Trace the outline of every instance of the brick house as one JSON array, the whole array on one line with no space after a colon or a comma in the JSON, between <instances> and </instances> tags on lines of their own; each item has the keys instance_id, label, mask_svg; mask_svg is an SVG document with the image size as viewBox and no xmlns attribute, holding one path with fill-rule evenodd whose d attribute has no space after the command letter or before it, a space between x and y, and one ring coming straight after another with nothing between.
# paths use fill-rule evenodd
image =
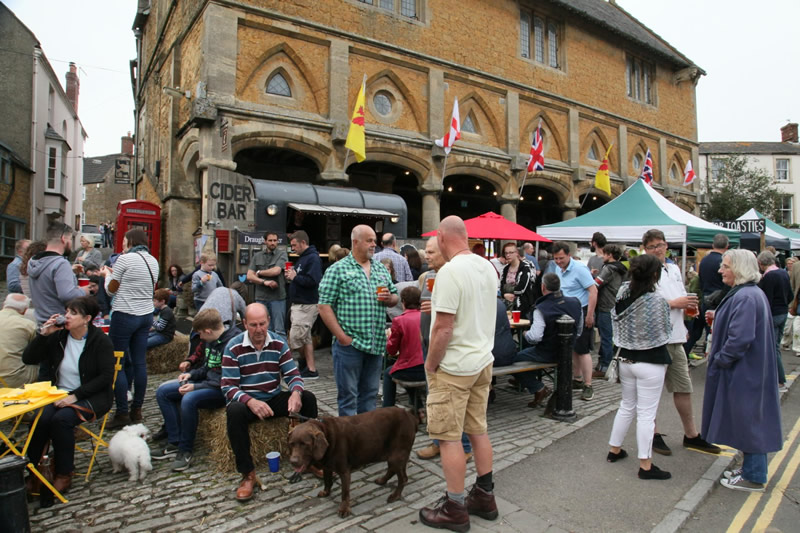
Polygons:
<instances>
[{"instance_id":1,"label":"brick house","mask_svg":"<svg viewBox=\"0 0 800 533\"><path fill-rule=\"evenodd\" d=\"M191 264L192 241L187 236L207 222L201 213L204 179L210 167L226 168L258 179L344 185L364 190L400 194L408 205L409 237L434 228L442 216L455 213L465 218L492 210L529 227L573 217L611 199L593 187L593 177L607 148L613 143L610 158L613 198L639 175L647 148L653 155L656 187L686 210L695 210L695 192L680 187L686 160L698 161L695 86L704 71L612 1L594 0L461 0L312 0L289 2L277 0L141 2L133 27L139 52L135 68L135 99L137 110L137 176L140 198L158 198L164 205L167 263ZM364 75L366 79L366 162L346 165L344 143L355 100ZM448 157L444 173L444 152L432 143L444 134L455 96L459 101L463 135ZM547 169L525 177L525 168L533 130L541 120Z\"/></svg>"},{"instance_id":2,"label":"brick house","mask_svg":"<svg viewBox=\"0 0 800 533\"><path fill-rule=\"evenodd\" d=\"M98 225L108 221L115 221L117 216L117 206L120 201L132 198L132 186L130 172L133 156L133 138L129 134L121 138L121 149L119 153L93 157L86 157L84 161L83 184L83 223Z\"/></svg>"},{"instance_id":3,"label":"brick house","mask_svg":"<svg viewBox=\"0 0 800 533\"><path fill-rule=\"evenodd\" d=\"M42 237L49 222L58 219L75 227L80 227L83 150L86 134L78 116L79 81L75 64L71 63L65 77L65 90L40 46L36 36L0 1L0 41L4 50L0 55L0 168L0 272L5 273L5 265L14 258L14 241L23 238L37 239Z\"/></svg>"}]
</instances>

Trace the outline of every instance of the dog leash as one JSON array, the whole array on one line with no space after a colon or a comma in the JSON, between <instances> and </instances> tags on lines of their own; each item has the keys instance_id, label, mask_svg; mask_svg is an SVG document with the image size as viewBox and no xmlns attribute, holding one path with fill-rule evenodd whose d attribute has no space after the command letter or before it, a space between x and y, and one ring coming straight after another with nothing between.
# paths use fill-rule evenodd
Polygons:
<instances>
[{"instance_id":1,"label":"dog leash","mask_svg":"<svg viewBox=\"0 0 800 533\"><path fill-rule=\"evenodd\" d=\"M302 422L310 421L314 421L323 422L323 418L314 418L306 417L297 413L289 413L288 416L290 418L296 419Z\"/></svg>"}]
</instances>

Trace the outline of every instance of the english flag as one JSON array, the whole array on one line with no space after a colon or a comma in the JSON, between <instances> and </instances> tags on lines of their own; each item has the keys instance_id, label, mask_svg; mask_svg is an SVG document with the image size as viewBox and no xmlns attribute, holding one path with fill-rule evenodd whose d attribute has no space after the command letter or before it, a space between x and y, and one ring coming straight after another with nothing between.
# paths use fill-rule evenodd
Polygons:
<instances>
[{"instance_id":1,"label":"english flag","mask_svg":"<svg viewBox=\"0 0 800 533\"><path fill-rule=\"evenodd\" d=\"M541 134L541 126L542 122L540 118L538 126L534 133L527 168L527 172L530 173L535 171L544 170L543 144Z\"/></svg>"},{"instance_id":2,"label":"english flag","mask_svg":"<svg viewBox=\"0 0 800 533\"><path fill-rule=\"evenodd\" d=\"M692 162L690 158L687 162L684 172L684 178L683 185L686 186L692 184L695 178L695 172L693 171Z\"/></svg>"},{"instance_id":3,"label":"english flag","mask_svg":"<svg viewBox=\"0 0 800 533\"><path fill-rule=\"evenodd\" d=\"M435 140L436 145L443 148L446 154L450 154L449 153L456 140L461 139L461 126L459 112L458 101L456 97L454 101L450 125L448 132L444 136L443 138Z\"/></svg>"},{"instance_id":4,"label":"english flag","mask_svg":"<svg viewBox=\"0 0 800 533\"><path fill-rule=\"evenodd\" d=\"M644 179L647 184L651 184L653 177L653 164L650 150L648 148L640 179Z\"/></svg>"},{"instance_id":5,"label":"english flag","mask_svg":"<svg viewBox=\"0 0 800 533\"><path fill-rule=\"evenodd\" d=\"M365 99L365 82L364 80L358 94L345 144L345 147L351 150L355 155L357 162L361 162L365 160L366 156L365 149L365 113L364 109Z\"/></svg>"}]
</instances>

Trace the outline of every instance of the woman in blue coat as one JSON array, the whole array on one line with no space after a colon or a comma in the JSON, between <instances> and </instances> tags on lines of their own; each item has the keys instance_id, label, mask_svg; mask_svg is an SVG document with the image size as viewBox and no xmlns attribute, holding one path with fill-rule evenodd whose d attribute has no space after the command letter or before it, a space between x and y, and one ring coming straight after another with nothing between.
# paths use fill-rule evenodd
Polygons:
<instances>
[{"instance_id":1,"label":"woman in blue coat","mask_svg":"<svg viewBox=\"0 0 800 533\"><path fill-rule=\"evenodd\" d=\"M763 492L767 481L767 453L780 450L782 446L781 416L777 382L777 364L774 354L774 336L770 307L764 294L756 284L760 278L757 261L752 252L745 250L729 250L723 256L720 272L724 283L732 288L715 311L708 311L707 315L713 317L713 340L709 358L704 398L702 433L710 442L728 445L742 451L744 459L740 469L725 472L721 484L727 488L753 492Z\"/></svg>"}]
</instances>

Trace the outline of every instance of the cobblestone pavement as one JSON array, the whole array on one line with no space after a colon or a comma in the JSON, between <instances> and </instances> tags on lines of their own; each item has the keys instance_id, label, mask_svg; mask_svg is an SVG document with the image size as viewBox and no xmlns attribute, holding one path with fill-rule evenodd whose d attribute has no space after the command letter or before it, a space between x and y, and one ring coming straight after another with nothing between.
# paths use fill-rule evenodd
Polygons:
<instances>
[{"instance_id":1,"label":"cobblestone pavement","mask_svg":"<svg viewBox=\"0 0 800 533\"><path fill-rule=\"evenodd\" d=\"M218 474L205 462L205 450L195 450L195 459L187 472L175 473L170 470L171 461L153 461L153 470L143 482L128 483L126 473L113 474L107 455L100 456L89 483L76 476L67 503L40 510L36 502L29 506L33 530L50 532L139 531L175 532L200 530L217 531L366 531L406 530L416 524L418 510L439 498L444 490L444 480L439 460L419 460L413 452L408 467L409 482L400 501L387 505L386 500L394 486L394 480L382 487L373 482L385 468L385 463L370 465L353 473L351 485L352 516L342 519L336 514L342 491L336 482L330 497L317 498L322 482L306 474L301 482L289 484L292 469L283 461L280 473L258 472L268 488L246 503L238 503L234 497L240 478L239 474ZM498 473L617 408L620 388L600 380L595 381L595 399L589 402L580 401L575 393L573 405L578 417L574 423L563 423L541 417L544 410L527 408L531 395L515 392L501 377L495 402L488 407L489 431L494 451L494 471ZM320 379L309 382L306 387L317 395L322 415L336 415L336 392L329 349L317 351ZM473 530L530 531L532 515L501 500L500 505L501 519L494 522L473 518ZM144 410L145 423L154 432L163 422L153 394L157 386L174 374L150 376ZM414 445L415 450L429 445L428 436L420 430ZM85 470L87 458L76 452L76 468ZM468 465L468 487L475 481L474 461ZM408 402L406 395L399 395L399 403Z\"/></svg>"}]
</instances>

